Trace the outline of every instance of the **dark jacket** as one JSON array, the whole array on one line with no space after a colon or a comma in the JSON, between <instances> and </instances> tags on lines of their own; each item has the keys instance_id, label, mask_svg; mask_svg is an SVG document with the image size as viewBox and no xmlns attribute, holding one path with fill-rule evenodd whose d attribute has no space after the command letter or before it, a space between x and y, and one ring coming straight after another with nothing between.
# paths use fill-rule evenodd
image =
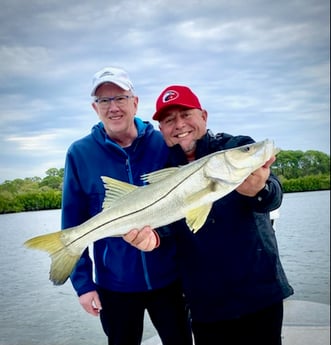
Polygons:
<instances>
[{"instance_id":1,"label":"dark jacket","mask_svg":"<svg viewBox=\"0 0 331 345\"><path fill-rule=\"evenodd\" d=\"M265 191L262 198L242 196L235 191L215 202L204 226L195 234L190 232L184 221L174 223L168 227L169 233L175 233L177 238L179 259L182 267L182 275L185 293L191 309L193 321L206 322L212 322L227 319L232 319L255 312L282 300L293 293L292 289L287 280L280 261L274 230L270 221L269 212L277 208L281 205L283 195L281 185L277 178L272 173L267 182L270 191ZM214 136L210 131L197 143L196 159L216 151L232 148L254 142L252 138L245 136L232 136L224 133ZM174 166L187 164L186 157L178 144L171 148L169 165ZM166 227L159 230L161 237L166 237L167 231Z\"/></svg>"},{"instance_id":2,"label":"dark jacket","mask_svg":"<svg viewBox=\"0 0 331 345\"><path fill-rule=\"evenodd\" d=\"M80 224L100 212L105 194L104 187L100 176L108 176L137 185L142 185L141 175L164 167L168 154L168 149L160 132L155 130L151 124L136 118L135 122L138 132L138 136L129 148L122 148L107 136L102 123L94 126L90 134L72 144L67 153L65 167L62 207L62 229ZM170 238L163 242L157 250L150 252L141 252L120 238L105 238L94 243L95 283L105 289L124 292L140 292L163 287L174 281L177 277L177 270L174 259L176 249L174 243ZM92 278L92 262L86 249L71 276L72 283L78 295L97 289Z\"/></svg>"}]
</instances>

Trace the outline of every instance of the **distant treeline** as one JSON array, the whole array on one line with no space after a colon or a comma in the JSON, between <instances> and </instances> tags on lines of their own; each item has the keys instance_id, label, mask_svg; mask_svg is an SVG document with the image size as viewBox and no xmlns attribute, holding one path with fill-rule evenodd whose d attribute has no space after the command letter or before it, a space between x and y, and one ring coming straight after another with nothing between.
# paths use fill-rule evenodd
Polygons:
<instances>
[{"instance_id":1,"label":"distant treeline","mask_svg":"<svg viewBox=\"0 0 331 345\"><path fill-rule=\"evenodd\" d=\"M275 161L271 168L274 173L279 177L282 183L284 192L298 192L322 190L330 190L330 156L322 152L311 150L305 152L301 151L285 150L278 152L276 161Z\"/></svg>"},{"instance_id":2,"label":"distant treeline","mask_svg":"<svg viewBox=\"0 0 331 345\"><path fill-rule=\"evenodd\" d=\"M9 213L53 209L57 209L61 208L62 185L64 172L64 169L51 168L47 170L45 178L36 177L6 181L0 185L0 214ZM304 152L287 150L279 153L276 161L272 166L272 170L280 179L283 186L284 192L298 192L322 190L330 190L330 156L322 152L312 150Z\"/></svg>"},{"instance_id":3,"label":"distant treeline","mask_svg":"<svg viewBox=\"0 0 331 345\"><path fill-rule=\"evenodd\" d=\"M51 209L57 209L61 208L62 184L64 172L63 168L60 169L52 168L46 171L46 177L42 179L39 177L21 179L17 179L10 181L8 180L0 185L0 214Z\"/></svg>"}]
</instances>

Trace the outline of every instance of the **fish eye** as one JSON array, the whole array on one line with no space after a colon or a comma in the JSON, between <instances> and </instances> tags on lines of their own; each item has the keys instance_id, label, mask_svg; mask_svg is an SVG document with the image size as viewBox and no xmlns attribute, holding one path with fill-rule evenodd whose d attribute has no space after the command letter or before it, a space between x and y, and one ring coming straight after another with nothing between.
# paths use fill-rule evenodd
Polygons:
<instances>
[{"instance_id":1,"label":"fish eye","mask_svg":"<svg viewBox=\"0 0 331 345\"><path fill-rule=\"evenodd\" d=\"M244 147L243 146L241 150L242 152L246 152L250 151L250 146L245 146Z\"/></svg>"}]
</instances>

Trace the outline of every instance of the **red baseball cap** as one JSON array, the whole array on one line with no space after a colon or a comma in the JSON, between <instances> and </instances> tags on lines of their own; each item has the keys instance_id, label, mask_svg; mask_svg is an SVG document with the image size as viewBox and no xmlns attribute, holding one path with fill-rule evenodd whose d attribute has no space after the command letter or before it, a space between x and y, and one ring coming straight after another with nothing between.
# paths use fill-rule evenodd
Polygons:
<instances>
[{"instance_id":1,"label":"red baseball cap","mask_svg":"<svg viewBox=\"0 0 331 345\"><path fill-rule=\"evenodd\" d=\"M202 109L198 98L191 90L191 89L185 86L176 85L172 85L167 87L166 89L162 91L156 102L156 111L153 116L153 120L159 120L162 114L165 110L171 106L181 106L186 108L197 109Z\"/></svg>"}]
</instances>

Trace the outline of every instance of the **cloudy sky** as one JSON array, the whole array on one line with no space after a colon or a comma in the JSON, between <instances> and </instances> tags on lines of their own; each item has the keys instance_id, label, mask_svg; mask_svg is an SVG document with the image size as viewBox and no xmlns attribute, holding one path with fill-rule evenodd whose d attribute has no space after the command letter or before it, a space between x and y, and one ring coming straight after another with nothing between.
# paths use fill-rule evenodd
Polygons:
<instances>
[{"instance_id":1,"label":"cloudy sky","mask_svg":"<svg viewBox=\"0 0 331 345\"><path fill-rule=\"evenodd\" d=\"M124 0L120 1L34 0L2 0L0 15L0 181L36 176L43 177L49 168L63 168L66 149L75 140L87 134L98 119L91 106L90 90L93 73L105 66L110 65L123 67L129 72L140 100L138 116L152 122L157 129L157 123L151 120L158 94L169 84L186 84L198 94L202 104L209 112L209 128L216 132L251 135L256 141L267 138L274 139L277 145L285 150L317 150L330 154L330 54L330 2L326 0L189 0Z\"/></svg>"}]
</instances>

